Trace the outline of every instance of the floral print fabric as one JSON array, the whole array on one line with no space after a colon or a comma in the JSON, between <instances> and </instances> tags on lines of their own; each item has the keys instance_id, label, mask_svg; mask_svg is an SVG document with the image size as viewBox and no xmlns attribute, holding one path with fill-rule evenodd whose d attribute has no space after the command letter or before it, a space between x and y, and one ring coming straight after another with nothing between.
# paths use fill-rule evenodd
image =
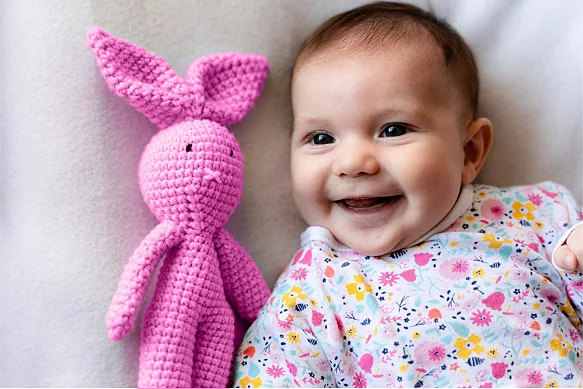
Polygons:
<instances>
[{"instance_id":1,"label":"floral print fabric","mask_svg":"<svg viewBox=\"0 0 583 389\"><path fill-rule=\"evenodd\" d=\"M583 307L583 274L561 273L551 265L551 253L563 232L583 218L571 194L557 184L546 183L502 189L489 186L474 186L472 204L448 229L432 236L421 244L380 257L368 257L332 244L323 237L321 227L309 227L310 243L301 249L279 279L268 302L246 335L237 356L234 382L237 387L535 387L581 386L583 382L583 348L581 314Z\"/></svg>"}]
</instances>

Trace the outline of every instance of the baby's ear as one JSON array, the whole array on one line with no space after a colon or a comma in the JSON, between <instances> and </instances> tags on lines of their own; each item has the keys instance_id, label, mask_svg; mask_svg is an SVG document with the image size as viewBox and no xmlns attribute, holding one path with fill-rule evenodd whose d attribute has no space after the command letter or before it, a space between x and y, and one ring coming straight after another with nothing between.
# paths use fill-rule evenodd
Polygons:
<instances>
[{"instance_id":1,"label":"baby's ear","mask_svg":"<svg viewBox=\"0 0 583 389\"><path fill-rule=\"evenodd\" d=\"M151 53L140 47L118 38L95 26L90 29L87 36L89 45L93 50L102 73L109 87L118 95L128 100L131 105L147 117L160 128L165 128L186 118L199 116L202 106L202 96L195 97L190 88L178 74L168 65L164 59Z\"/></svg>"},{"instance_id":2,"label":"baby's ear","mask_svg":"<svg viewBox=\"0 0 583 389\"><path fill-rule=\"evenodd\" d=\"M462 184L470 184L476 178L483 165L492 145L493 139L493 126L490 120L486 118L480 118L471 122L468 126L465 133L464 148L464 165L462 175Z\"/></svg>"},{"instance_id":3,"label":"baby's ear","mask_svg":"<svg viewBox=\"0 0 583 389\"><path fill-rule=\"evenodd\" d=\"M192 89L197 93L201 93L204 97L204 105L202 117L219 123L226 126L236 123L243 119L248 112L253 106L262 89L269 70L269 65L267 59L260 55L239 53L219 53L198 58L190 65L185 78L186 82L192 85Z\"/></svg>"}]
</instances>

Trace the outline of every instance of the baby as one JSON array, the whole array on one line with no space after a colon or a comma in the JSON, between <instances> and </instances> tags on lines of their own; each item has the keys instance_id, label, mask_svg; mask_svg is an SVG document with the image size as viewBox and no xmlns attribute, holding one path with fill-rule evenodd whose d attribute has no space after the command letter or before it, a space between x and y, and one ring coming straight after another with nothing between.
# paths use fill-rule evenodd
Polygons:
<instances>
[{"instance_id":1,"label":"baby","mask_svg":"<svg viewBox=\"0 0 583 389\"><path fill-rule=\"evenodd\" d=\"M295 60L292 83L294 125L291 140L291 163L294 197L301 214L310 227L301 235L301 248L277 282L270 299L246 335L237 356L234 382L237 387L424 387L579 386L583 384L583 239L582 212L567 189L550 182L502 189L485 185L472 185L492 145L493 127L489 119L477 117L479 81L473 54L461 37L448 25L414 6L394 3L374 3L331 18L309 37Z\"/></svg>"}]
</instances>

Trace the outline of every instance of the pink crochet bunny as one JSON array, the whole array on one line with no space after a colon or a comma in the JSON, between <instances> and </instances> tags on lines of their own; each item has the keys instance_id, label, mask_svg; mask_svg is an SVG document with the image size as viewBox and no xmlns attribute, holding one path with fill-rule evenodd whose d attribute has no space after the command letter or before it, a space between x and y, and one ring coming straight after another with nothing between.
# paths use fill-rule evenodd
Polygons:
<instances>
[{"instance_id":1,"label":"pink crochet bunny","mask_svg":"<svg viewBox=\"0 0 583 389\"><path fill-rule=\"evenodd\" d=\"M253 260L223 226L239 203L243 188L243 157L236 139L226 127L241 120L252 107L261 90L269 69L266 58L258 55L235 53L215 54L199 58L191 64L183 80L162 58L109 34L94 26L88 33L89 44L93 49L103 75L111 89L124 98L160 128L142 153L139 169L139 184L145 201L160 222L139 245L125 267L107 315L107 332L112 341L124 338L132 328L142 299L159 260L165 254L153 298L143 318L138 387L224 387L228 381L234 349L235 329L233 307L244 321L253 321L269 296L269 290Z\"/></svg>"}]
</instances>

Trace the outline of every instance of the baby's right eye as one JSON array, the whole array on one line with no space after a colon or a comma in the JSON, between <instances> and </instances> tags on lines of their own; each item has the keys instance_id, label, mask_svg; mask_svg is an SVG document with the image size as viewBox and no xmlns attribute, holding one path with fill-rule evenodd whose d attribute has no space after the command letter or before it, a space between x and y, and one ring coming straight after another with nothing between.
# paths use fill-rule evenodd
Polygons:
<instances>
[{"instance_id":1,"label":"baby's right eye","mask_svg":"<svg viewBox=\"0 0 583 389\"><path fill-rule=\"evenodd\" d=\"M335 140L331 135L324 133L317 133L312 137L310 142L313 144L317 145L321 145L333 143L335 142Z\"/></svg>"}]
</instances>

